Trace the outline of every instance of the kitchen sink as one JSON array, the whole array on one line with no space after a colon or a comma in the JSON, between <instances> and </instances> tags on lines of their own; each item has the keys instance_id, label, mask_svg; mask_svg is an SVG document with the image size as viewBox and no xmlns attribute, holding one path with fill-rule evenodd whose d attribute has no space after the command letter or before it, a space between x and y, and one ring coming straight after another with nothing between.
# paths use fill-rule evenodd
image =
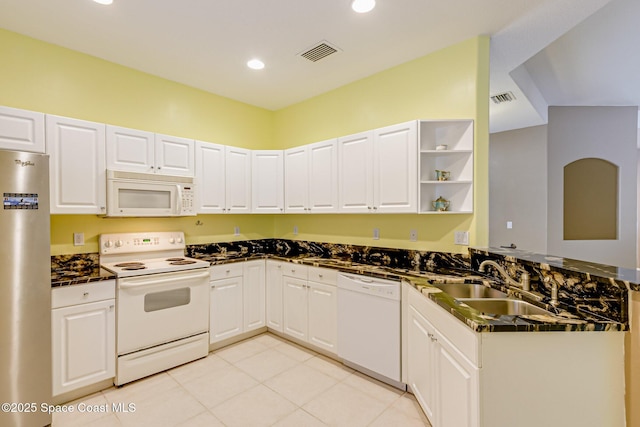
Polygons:
<instances>
[{"instance_id":1,"label":"kitchen sink","mask_svg":"<svg viewBox=\"0 0 640 427\"><path fill-rule=\"evenodd\" d=\"M500 291L481 284L463 283L434 283L429 285L441 290L445 293L456 299L465 298L504 298L508 295Z\"/></svg>"},{"instance_id":2,"label":"kitchen sink","mask_svg":"<svg viewBox=\"0 0 640 427\"><path fill-rule=\"evenodd\" d=\"M553 316L553 313L538 307L525 301L520 300L503 298L495 299L460 298L457 300L487 315L549 315Z\"/></svg>"}]
</instances>

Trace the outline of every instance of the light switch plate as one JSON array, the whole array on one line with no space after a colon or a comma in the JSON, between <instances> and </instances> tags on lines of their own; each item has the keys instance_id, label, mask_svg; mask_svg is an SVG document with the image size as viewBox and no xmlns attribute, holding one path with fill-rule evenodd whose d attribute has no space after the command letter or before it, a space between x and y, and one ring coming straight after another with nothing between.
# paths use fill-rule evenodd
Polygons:
<instances>
[{"instance_id":1,"label":"light switch plate","mask_svg":"<svg viewBox=\"0 0 640 427\"><path fill-rule=\"evenodd\" d=\"M296 225L294 225L293 229L293 233L294 235L298 235L298 226Z\"/></svg>"},{"instance_id":2,"label":"light switch plate","mask_svg":"<svg viewBox=\"0 0 640 427\"><path fill-rule=\"evenodd\" d=\"M513 228L513 224L512 221L507 221L506 226L507 229L511 229Z\"/></svg>"},{"instance_id":3,"label":"light switch plate","mask_svg":"<svg viewBox=\"0 0 640 427\"><path fill-rule=\"evenodd\" d=\"M380 232L379 228L374 228L373 231L373 239L375 240L379 240L380 236Z\"/></svg>"},{"instance_id":4,"label":"light switch plate","mask_svg":"<svg viewBox=\"0 0 640 427\"><path fill-rule=\"evenodd\" d=\"M239 226L235 226L234 229L234 234L235 236L239 236L240 234L240 228Z\"/></svg>"},{"instance_id":5,"label":"light switch plate","mask_svg":"<svg viewBox=\"0 0 640 427\"><path fill-rule=\"evenodd\" d=\"M84 239L84 233L80 233L74 233L73 236L74 242L74 246L81 246L85 244Z\"/></svg>"},{"instance_id":6,"label":"light switch plate","mask_svg":"<svg viewBox=\"0 0 640 427\"><path fill-rule=\"evenodd\" d=\"M417 241L418 234L417 230L413 229L411 230L410 231L410 241L414 241L413 242Z\"/></svg>"},{"instance_id":7,"label":"light switch plate","mask_svg":"<svg viewBox=\"0 0 640 427\"><path fill-rule=\"evenodd\" d=\"M454 243L457 245L469 245L469 232L467 231L456 231L454 234Z\"/></svg>"}]
</instances>

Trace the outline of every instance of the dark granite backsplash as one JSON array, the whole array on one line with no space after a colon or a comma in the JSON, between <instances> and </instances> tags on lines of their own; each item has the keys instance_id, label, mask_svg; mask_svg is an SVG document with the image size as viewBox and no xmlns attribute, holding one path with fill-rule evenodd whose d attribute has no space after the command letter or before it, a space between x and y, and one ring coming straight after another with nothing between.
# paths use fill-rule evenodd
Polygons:
<instances>
[{"instance_id":1,"label":"dark granite backsplash","mask_svg":"<svg viewBox=\"0 0 640 427\"><path fill-rule=\"evenodd\" d=\"M259 255L272 255L284 257L307 257L330 258L366 264L417 271L439 271L443 269L470 270L470 255L388 248L384 248L345 244L327 243L279 239L265 239L259 240L191 245L187 246L187 256L210 260L249 257Z\"/></svg>"}]
</instances>

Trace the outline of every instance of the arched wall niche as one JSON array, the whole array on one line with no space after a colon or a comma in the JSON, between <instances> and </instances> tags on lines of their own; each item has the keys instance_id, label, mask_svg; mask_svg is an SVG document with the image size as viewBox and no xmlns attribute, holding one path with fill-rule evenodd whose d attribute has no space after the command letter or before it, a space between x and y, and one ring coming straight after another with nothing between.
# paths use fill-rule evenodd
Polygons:
<instances>
[{"instance_id":1,"label":"arched wall niche","mask_svg":"<svg viewBox=\"0 0 640 427\"><path fill-rule=\"evenodd\" d=\"M600 158L583 158L567 164L564 168L564 183L563 220L564 240L616 240L618 236L618 193L619 167L613 163Z\"/></svg>"}]
</instances>

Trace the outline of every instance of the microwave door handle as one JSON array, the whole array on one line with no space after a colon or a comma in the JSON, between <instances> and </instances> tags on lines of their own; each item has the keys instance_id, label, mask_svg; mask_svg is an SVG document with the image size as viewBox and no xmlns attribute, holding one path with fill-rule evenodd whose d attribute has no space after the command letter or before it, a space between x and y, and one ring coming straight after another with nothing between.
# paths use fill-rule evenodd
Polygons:
<instances>
[{"instance_id":1,"label":"microwave door handle","mask_svg":"<svg viewBox=\"0 0 640 427\"><path fill-rule=\"evenodd\" d=\"M176 185L176 199L177 197L176 204L176 214L181 216L182 212L182 197L183 197L182 193L182 189L180 185Z\"/></svg>"}]
</instances>

